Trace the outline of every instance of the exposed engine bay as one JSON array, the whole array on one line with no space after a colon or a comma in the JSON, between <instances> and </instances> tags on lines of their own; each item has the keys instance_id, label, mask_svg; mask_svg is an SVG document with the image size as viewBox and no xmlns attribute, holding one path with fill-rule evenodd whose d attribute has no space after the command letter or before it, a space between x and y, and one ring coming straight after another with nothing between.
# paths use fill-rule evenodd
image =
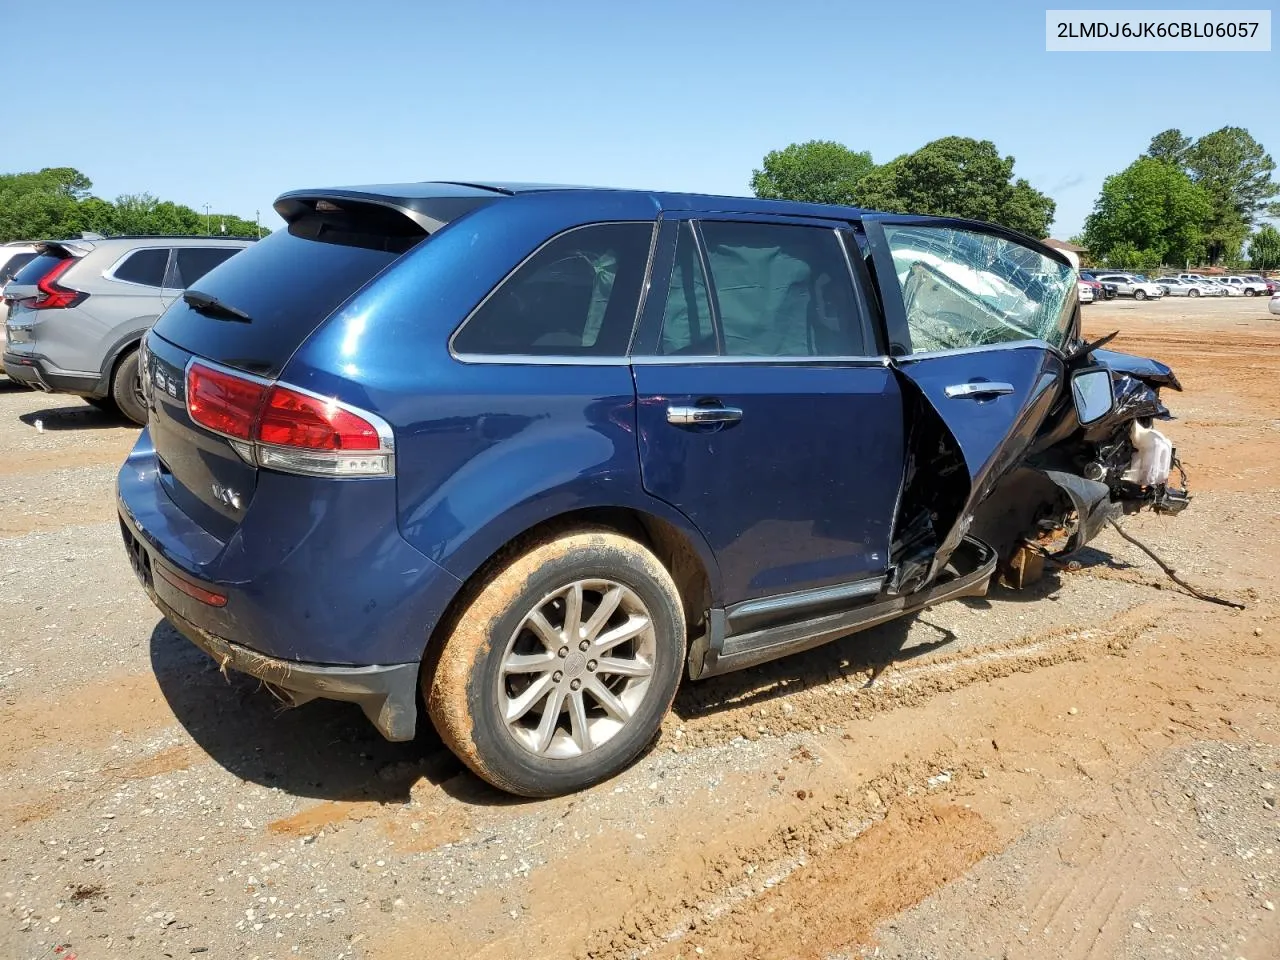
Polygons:
<instances>
[{"instance_id":1,"label":"exposed engine bay","mask_svg":"<svg viewBox=\"0 0 1280 960\"><path fill-rule=\"evenodd\" d=\"M1054 407L1019 466L1006 475L978 510L971 530L996 550L1006 566L1021 547L1028 547L1046 556L1063 558L1083 547L1114 517L1147 509L1166 515L1177 514L1190 504L1187 476L1172 442L1158 426L1174 419L1160 397L1162 388L1183 389L1171 369L1158 361L1103 349L1100 344L1084 344L1068 361L1073 369L1085 364L1104 367L1110 372L1114 398L1112 410L1097 422L1082 428L1069 398Z\"/></svg>"}]
</instances>

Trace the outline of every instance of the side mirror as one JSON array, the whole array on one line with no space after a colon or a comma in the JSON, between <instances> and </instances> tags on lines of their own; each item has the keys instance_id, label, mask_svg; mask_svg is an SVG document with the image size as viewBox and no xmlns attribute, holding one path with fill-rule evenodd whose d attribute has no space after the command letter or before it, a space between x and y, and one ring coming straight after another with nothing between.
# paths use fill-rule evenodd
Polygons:
<instances>
[{"instance_id":1,"label":"side mirror","mask_svg":"<svg viewBox=\"0 0 1280 960\"><path fill-rule=\"evenodd\" d=\"M1104 367L1091 367L1078 370L1072 375L1071 381L1074 403L1079 421L1082 426L1087 426L1100 420L1112 411L1114 404L1113 385L1110 370Z\"/></svg>"}]
</instances>

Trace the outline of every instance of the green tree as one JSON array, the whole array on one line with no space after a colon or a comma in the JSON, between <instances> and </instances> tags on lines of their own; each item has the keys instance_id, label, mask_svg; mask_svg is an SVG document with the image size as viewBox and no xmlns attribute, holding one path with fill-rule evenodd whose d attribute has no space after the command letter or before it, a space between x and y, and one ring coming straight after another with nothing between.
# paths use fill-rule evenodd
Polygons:
<instances>
[{"instance_id":1,"label":"green tree","mask_svg":"<svg viewBox=\"0 0 1280 960\"><path fill-rule=\"evenodd\" d=\"M1251 266L1256 269L1263 270L1274 270L1280 267L1280 230L1269 224L1265 224L1254 233L1249 243L1249 253Z\"/></svg>"},{"instance_id":2,"label":"green tree","mask_svg":"<svg viewBox=\"0 0 1280 960\"><path fill-rule=\"evenodd\" d=\"M1277 165L1263 147L1242 127L1225 127L1197 139L1187 153L1186 164L1192 178L1207 194L1213 206L1205 226L1205 246L1210 262L1237 256L1252 226L1268 208L1270 202L1280 191L1280 186L1270 178Z\"/></svg>"},{"instance_id":3,"label":"green tree","mask_svg":"<svg viewBox=\"0 0 1280 960\"><path fill-rule=\"evenodd\" d=\"M1185 167L1188 153L1193 143L1192 138L1184 136L1179 129L1173 128L1164 131L1152 138L1146 156L1171 164L1181 169Z\"/></svg>"},{"instance_id":4,"label":"green tree","mask_svg":"<svg viewBox=\"0 0 1280 960\"><path fill-rule=\"evenodd\" d=\"M1013 179L1014 157L1001 157L992 141L953 136L933 141L913 153L905 154L873 170L859 184L856 198L859 205L884 211L955 216L997 223L1039 238L1046 237L1055 212L1054 200L1034 189L1025 179Z\"/></svg>"},{"instance_id":5,"label":"green tree","mask_svg":"<svg viewBox=\"0 0 1280 960\"><path fill-rule=\"evenodd\" d=\"M1114 266L1137 266L1154 259L1156 263L1181 264L1198 258L1204 242L1204 225L1212 210L1211 200L1187 175L1172 164L1146 156L1135 161L1125 170L1106 179L1093 211L1086 221L1084 237L1086 245L1094 256ZM1114 262L1119 255L1131 261L1121 264Z\"/></svg>"},{"instance_id":6,"label":"green tree","mask_svg":"<svg viewBox=\"0 0 1280 960\"><path fill-rule=\"evenodd\" d=\"M812 140L804 143L794 143L782 150L771 151L764 157L761 169L754 169L750 184L755 195L761 198L835 204L853 204L857 185L875 166L869 152L855 152L842 144L832 141Z\"/></svg>"}]
</instances>

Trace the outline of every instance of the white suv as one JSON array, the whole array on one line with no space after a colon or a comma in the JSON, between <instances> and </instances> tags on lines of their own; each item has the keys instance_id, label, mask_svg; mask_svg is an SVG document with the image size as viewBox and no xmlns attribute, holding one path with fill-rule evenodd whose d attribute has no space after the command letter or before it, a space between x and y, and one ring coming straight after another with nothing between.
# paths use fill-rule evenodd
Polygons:
<instances>
[{"instance_id":1,"label":"white suv","mask_svg":"<svg viewBox=\"0 0 1280 960\"><path fill-rule=\"evenodd\" d=\"M1159 284L1142 280L1131 274L1122 274L1118 273L1102 274L1095 274L1097 280L1105 284L1115 284L1119 296L1131 296L1137 300L1158 299L1165 294L1165 290Z\"/></svg>"},{"instance_id":2,"label":"white suv","mask_svg":"<svg viewBox=\"0 0 1280 960\"><path fill-rule=\"evenodd\" d=\"M1236 276L1222 277L1220 281L1238 290L1246 296L1266 295L1268 291L1267 283L1263 282L1250 280L1244 277Z\"/></svg>"},{"instance_id":3,"label":"white suv","mask_svg":"<svg viewBox=\"0 0 1280 960\"><path fill-rule=\"evenodd\" d=\"M14 277L18 271L36 256L36 249L33 244L22 241L16 241L0 246L0 295L2 295L4 286ZM7 319L8 307L0 296L0 325Z\"/></svg>"}]
</instances>

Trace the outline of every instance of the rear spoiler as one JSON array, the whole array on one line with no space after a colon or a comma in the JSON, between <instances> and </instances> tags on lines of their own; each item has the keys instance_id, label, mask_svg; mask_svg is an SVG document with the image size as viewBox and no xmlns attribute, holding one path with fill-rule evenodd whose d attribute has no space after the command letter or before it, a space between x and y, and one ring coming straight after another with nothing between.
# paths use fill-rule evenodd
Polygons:
<instances>
[{"instance_id":1,"label":"rear spoiler","mask_svg":"<svg viewBox=\"0 0 1280 960\"><path fill-rule=\"evenodd\" d=\"M290 225L305 216L345 214L359 218L382 219L385 226L387 214L397 215L409 221L425 234L432 234L459 217L504 196L501 192L494 190L482 192L477 188L474 195L444 195L436 196L396 194L375 189L345 188L318 190L299 190L282 194L274 203L274 210Z\"/></svg>"},{"instance_id":2,"label":"rear spoiler","mask_svg":"<svg viewBox=\"0 0 1280 960\"><path fill-rule=\"evenodd\" d=\"M53 240L39 241L33 244L38 254L51 254L65 258L70 257L80 258L86 255L94 249L95 245L91 240L65 240L57 241Z\"/></svg>"}]
</instances>

